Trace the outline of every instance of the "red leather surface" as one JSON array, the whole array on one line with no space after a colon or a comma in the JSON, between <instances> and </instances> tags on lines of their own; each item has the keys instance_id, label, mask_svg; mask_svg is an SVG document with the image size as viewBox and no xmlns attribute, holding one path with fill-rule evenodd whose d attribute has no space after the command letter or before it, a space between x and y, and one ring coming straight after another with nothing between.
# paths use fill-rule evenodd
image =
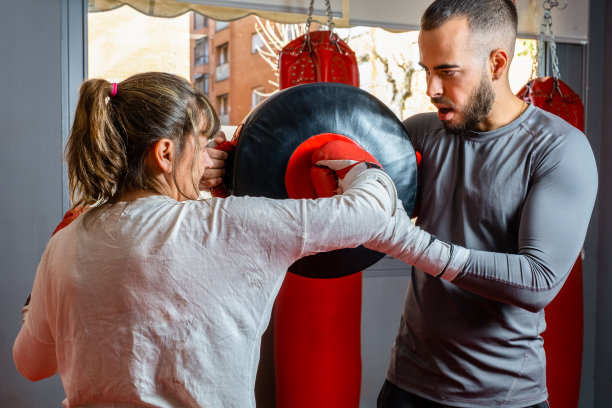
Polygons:
<instances>
[{"instance_id":1,"label":"red leather surface","mask_svg":"<svg viewBox=\"0 0 612 408\"><path fill-rule=\"evenodd\" d=\"M310 47L305 41L305 36L298 37L285 46L281 51L279 59L279 89L284 89L300 84L316 82L337 82L359 87L359 74L355 55L345 42L336 37L336 33L332 34L337 41L335 45L330 40L330 31L315 31L310 33Z\"/></svg>"},{"instance_id":2,"label":"red leather surface","mask_svg":"<svg viewBox=\"0 0 612 408\"><path fill-rule=\"evenodd\" d=\"M306 408L319 407L354 408L359 406L361 379L361 316L362 272L333 279L312 279L288 273L276 300L274 312L274 344L277 408ZM325 133L309 138L298 147L292 155L287 166L285 181L288 194L292 198L317 198L317 190L310 176L313 154L324 145L331 141L343 141L350 150L361 148L357 143L344 136L331 133ZM327 177L322 183L333 183Z\"/></svg>"}]
</instances>

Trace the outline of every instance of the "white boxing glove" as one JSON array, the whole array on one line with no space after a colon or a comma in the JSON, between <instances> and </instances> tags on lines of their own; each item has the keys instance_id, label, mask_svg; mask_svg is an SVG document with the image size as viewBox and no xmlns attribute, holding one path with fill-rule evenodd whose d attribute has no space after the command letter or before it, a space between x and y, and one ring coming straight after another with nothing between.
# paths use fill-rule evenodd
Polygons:
<instances>
[{"instance_id":1,"label":"white boxing glove","mask_svg":"<svg viewBox=\"0 0 612 408\"><path fill-rule=\"evenodd\" d=\"M468 249L442 241L413 224L400 202L398 202L395 213L385 231L372 240L363 244L367 248L388 254L433 276L451 281L461 273L471 253Z\"/></svg>"}]
</instances>

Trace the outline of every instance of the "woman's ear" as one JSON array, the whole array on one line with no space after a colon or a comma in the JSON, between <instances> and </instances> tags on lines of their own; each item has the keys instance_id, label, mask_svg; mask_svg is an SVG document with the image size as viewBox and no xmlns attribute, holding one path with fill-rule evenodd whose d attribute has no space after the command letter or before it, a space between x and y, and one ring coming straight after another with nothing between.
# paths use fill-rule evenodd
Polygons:
<instances>
[{"instance_id":1,"label":"woman's ear","mask_svg":"<svg viewBox=\"0 0 612 408\"><path fill-rule=\"evenodd\" d=\"M162 138L155 143L151 148L149 152L149 158L150 162L153 167L158 169L161 173L171 173L175 159L174 150L174 142L171 140L166 138Z\"/></svg>"},{"instance_id":2,"label":"woman's ear","mask_svg":"<svg viewBox=\"0 0 612 408\"><path fill-rule=\"evenodd\" d=\"M492 51L489 58L489 68L491 73L491 77L493 81L497 80L503 77L508 68L509 60L507 52L503 49L499 48Z\"/></svg>"}]
</instances>

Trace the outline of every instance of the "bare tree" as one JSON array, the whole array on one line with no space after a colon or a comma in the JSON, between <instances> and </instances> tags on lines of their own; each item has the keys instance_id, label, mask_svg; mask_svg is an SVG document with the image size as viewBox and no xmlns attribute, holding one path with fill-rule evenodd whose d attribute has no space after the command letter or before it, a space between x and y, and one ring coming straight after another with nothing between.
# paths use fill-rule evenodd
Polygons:
<instances>
[{"instance_id":1,"label":"bare tree","mask_svg":"<svg viewBox=\"0 0 612 408\"><path fill-rule=\"evenodd\" d=\"M355 51L358 63L363 67L369 63L370 69L362 71L369 73L369 77L363 76L361 80L362 86L372 92L384 102L399 116L403 116L413 95L417 79L414 74L418 71L416 62L410 53L410 48L416 46L416 41L404 38L397 42L397 46L389 47L389 34L380 29L371 28L358 31L353 35L349 35L347 42Z\"/></svg>"},{"instance_id":2,"label":"bare tree","mask_svg":"<svg viewBox=\"0 0 612 408\"><path fill-rule=\"evenodd\" d=\"M355 51L358 64L371 64L374 76L361 79L362 87L372 92L391 108L397 115L402 116L413 93L415 79L416 63L400 49L395 51L391 54L380 52L380 45L386 41L378 29L338 29L334 31ZM280 52L289 42L305 33L305 24L283 24L274 22L256 17L255 29L262 42L262 47L258 48L258 53L274 71L277 78L276 82L270 81L278 90L278 68ZM267 96L278 91L276 90L269 94L261 94Z\"/></svg>"},{"instance_id":3,"label":"bare tree","mask_svg":"<svg viewBox=\"0 0 612 408\"><path fill-rule=\"evenodd\" d=\"M255 26L256 32L261 39L263 44L257 51L261 57L271 68L275 72L275 76L278 78L278 65L280 53L284 46L294 39L305 33L305 24L286 24L276 23L256 16L256 21ZM276 82L270 81L277 89L269 94L261 95L266 96L278 91L278 79Z\"/></svg>"}]
</instances>

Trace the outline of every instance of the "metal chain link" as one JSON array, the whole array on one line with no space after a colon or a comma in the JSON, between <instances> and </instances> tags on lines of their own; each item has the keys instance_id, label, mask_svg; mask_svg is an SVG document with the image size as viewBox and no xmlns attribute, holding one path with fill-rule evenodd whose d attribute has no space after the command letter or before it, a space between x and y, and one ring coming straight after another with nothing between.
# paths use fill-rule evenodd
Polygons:
<instances>
[{"instance_id":1,"label":"metal chain link","mask_svg":"<svg viewBox=\"0 0 612 408\"><path fill-rule=\"evenodd\" d=\"M333 21L330 0L325 0L326 5L327 19L327 24L330 31L333 31L335 24Z\"/></svg>"},{"instance_id":2,"label":"metal chain link","mask_svg":"<svg viewBox=\"0 0 612 408\"><path fill-rule=\"evenodd\" d=\"M314 0L310 0L309 10L308 12L308 16L305 29L305 38L306 42L310 44L310 28L312 21L313 14L314 8Z\"/></svg>"},{"instance_id":3,"label":"metal chain link","mask_svg":"<svg viewBox=\"0 0 612 408\"><path fill-rule=\"evenodd\" d=\"M545 10L549 10L555 7L556 7L560 10L561 10L565 9L568 5L568 0L564 0L565 5L563 7L559 7L559 2L557 1L544 0L544 2L543 6Z\"/></svg>"},{"instance_id":4,"label":"metal chain link","mask_svg":"<svg viewBox=\"0 0 612 408\"><path fill-rule=\"evenodd\" d=\"M559 1L544 0L543 4L544 12L540 28L540 33L539 37L537 54L538 66L538 76L545 77L545 51L544 53L546 31L548 30L550 37L549 47L551 55L553 76L557 81L560 77L560 73L556 48L555 35L554 37L552 17L550 11L553 7L558 7L559 10L564 10L567 6L567 0L565 0L565 4L563 7L559 7Z\"/></svg>"},{"instance_id":5,"label":"metal chain link","mask_svg":"<svg viewBox=\"0 0 612 408\"><path fill-rule=\"evenodd\" d=\"M335 23L333 21L333 17L332 13L330 0L325 0L327 19L327 24L330 31L333 31L335 27ZM314 10L314 0L310 0L310 3L308 12L308 16L306 24L306 38L309 39L310 27L312 23Z\"/></svg>"},{"instance_id":6,"label":"metal chain link","mask_svg":"<svg viewBox=\"0 0 612 408\"><path fill-rule=\"evenodd\" d=\"M330 0L325 0L327 19L327 23L330 34L329 36L330 42L338 47L338 51L341 51L337 42L338 38L332 34L335 27L335 23L333 21L333 17L332 13ZM314 6L314 0L310 0L310 3L308 11L308 16L305 29L305 41L302 50L303 50L307 43L308 44L309 50L312 51L310 40L310 28L313 20Z\"/></svg>"}]
</instances>

